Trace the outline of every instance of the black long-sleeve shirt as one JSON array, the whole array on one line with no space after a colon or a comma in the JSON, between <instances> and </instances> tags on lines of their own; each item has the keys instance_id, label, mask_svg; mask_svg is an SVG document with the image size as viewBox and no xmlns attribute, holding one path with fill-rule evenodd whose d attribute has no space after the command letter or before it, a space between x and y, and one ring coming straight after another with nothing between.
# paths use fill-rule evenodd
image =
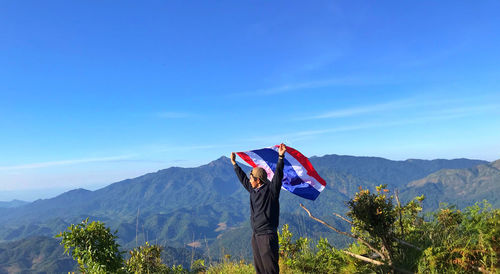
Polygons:
<instances>
[{"instance_id":1,"label":"black long-sleeve shirt","mask_svg":"<svg viewBox=\"0 0 500 274\"><path fill-rule=\"evenodd\" d=\"M272 180L268 183L263 184L259 189L253 189L247 176L237 164L234 167L236 173L242 185L250 194L251 224L254 234L258 235L274 233L276 232L279 224L279 216L280 210L279 201L279 197L282 184L284 162L282 158L279 158L277 164Z\"/></svg>"}]
</instances>

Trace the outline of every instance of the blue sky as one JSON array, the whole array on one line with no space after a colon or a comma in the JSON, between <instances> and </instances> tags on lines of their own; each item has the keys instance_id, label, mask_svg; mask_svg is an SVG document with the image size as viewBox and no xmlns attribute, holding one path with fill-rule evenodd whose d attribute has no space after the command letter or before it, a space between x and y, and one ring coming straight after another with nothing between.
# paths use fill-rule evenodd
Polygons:
<instances>
[{"instance_id":1,"label":"blue sky","mask_svg":"<svg viewBox=\"0 0 500 274\"><path fill-rule=\"evenodd\" d=\"M44 198L75 187L94 189L110 183L172 166L188 167L201 165L231 152L270 146L282 141L309 156L331 154L384 157L393 160L451 158L471 158L492 161L500 158L500 25L498 1L177 1L2 1L0 8L0 200Z\"/></svg>"}]
</instances>

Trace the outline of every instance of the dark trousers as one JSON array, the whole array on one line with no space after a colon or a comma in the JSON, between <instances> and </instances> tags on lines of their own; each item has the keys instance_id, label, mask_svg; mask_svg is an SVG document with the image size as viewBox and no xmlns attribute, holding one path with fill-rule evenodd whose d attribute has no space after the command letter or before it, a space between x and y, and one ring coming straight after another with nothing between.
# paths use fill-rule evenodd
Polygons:
<instances>
[{"instance_id":1,"label":"dark trousers","mask_svg":"<svg viewBox=\"0 0 500 274\"><path fill-rule=\"evenodd\" d=\"M278 237L276 232L271 234L257 235L253 234L252 239L252 247L254 260L254 264L257 274L271 274L269 273L278 274L279 272L279 266L278 262L279 258L279 246Z\"/></svg>"}]
</instances>

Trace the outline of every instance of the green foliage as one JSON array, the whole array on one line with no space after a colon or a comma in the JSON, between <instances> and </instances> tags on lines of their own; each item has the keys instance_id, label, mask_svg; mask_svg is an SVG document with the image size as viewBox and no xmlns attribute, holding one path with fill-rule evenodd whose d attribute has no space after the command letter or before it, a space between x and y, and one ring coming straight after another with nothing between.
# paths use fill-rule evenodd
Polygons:
<instances>
[{"instance_id":1,"label":"green foliage","mask_svg":"<svg viewBox=\"0 0 500 274\"><path fill-rule=\"evenodd\" d=\"M396 214L393 208L392 199L388 197L385 193L388 192L385 185L381 185L376 188L378 192L372 193L368 190L363 190L360 186L360 191L356 193L354 198L347 202L350 211L347 215L353 219L354 226L369 233L376 237L388 237L387 233L390 232L396 218Z\"/></svg>"},{"instance_id":2,"label":"green foliage","mask_svg":"<svg viewBox=\"0 0 500 274\"><path fill-rule=\"evenodd\" d=\"M396 268L404 270L415 271L421 252L417 247L421 242L421 237L423 218L419 216L422 210L422 201L426 198L423 196L417 197L405 205L401 205L394 195L391 195L386 185L381 185L376 187L376 191L372 193L368 190L361 189L347 204L350 210L347 214L352 220L352 232L357 236L363 239L382 254L385 257L378 260L384 261L390 268ZM373 267L373 270L380 270L380 267ZM370 249L367 254L374 253Z\"/></svg>"},{"instance_id":3,"label":"green foliage","mask_svg":"<svg viewBox=\"0 0 500 274\"><path fill-rule=\"evenodd\" d=\"M123 262L122 253L118 250L119 246L116 242L116 230L113 234L101 221L88 223L88 217L78 225L73 224L65 231L60 233L55 237L62 238L61 245L64 245L64 253L67 254L71 253L73 257L78 263L81 272L86 273L155 273L184 274L191 273L187 270L181 265L173 265L171 268L163 264L161 257L162 247L157 245L150 245L147 241L144 245L129 251L131 257L127 260ZM204 270L204 261L198 259L193 266L200 271Z\"/></svg>"},{"instance_id":4,"label":"green foliage","mask_svg":"<svg viewBox=\"0 0 500 274\"><path fill-rule=\"evenodd\" d=\"M348 203L350 210L348 214L352 219L352 230L355 235L363 240L352 244L346 250L336 250L325 239L321 239L314 248L310 248L311 242L306 238L300 238L294 242L286 224L279 234L281 260L286 267L308 273L385 273L389 272L444 273L465 273L484 272L499 273L500 243L500 209L494 209L485 201L466 208L462 212L454 207L444 207L433 213L427 221L421 216L423 195L403 205L399 203L394 195L390 195L385 185L377 186L375 193L361 189ZM370 257L385 264L380 266L366 262ZM385 256L385 260L376 257L372 249L366 243ZM365 258L365 261L349 256L346 251Z\"/></svg>"},{"instance_id":5,"label":"green foliage","mask_svg":"<svg viewBox=\"0 0 500 274\"><path fill-rule=\"evenodd\" d=\"M88 218L77 225L72 224L67 231L62 232L55 237L61 238L61 244L64 245L64 253L67 254L71 253L73 257L77 261L82 272L99 273L115 273L122 272L123 260L119 250L119 246L116 242L116 230L114 234L100 221L88 223Z\"/></svg>"},{"instance_id":6,"label":"green foliage","mask_svg":"<svg viewBox=\"0 0 500 274\"><path fill-rule=\"evenodd\" d=\"M294 242L292 240L292 233L288 230L288 225L284 225L282 229L278 234L280 247L280 263L285 266L285 269L289 268L293 270L297 270L301 272L310 273L336 273L341 272L342 265L345 265L344 256L346 256L329 244L327 239L321 238L314 249L310 247L311 240L301 237Z\"/></svg>"},{"instance_id":7,"label":"green foliage","mask_svg":"<svg viewBox=\"0 0 500 274\"><path fill-rule=\"evenodd\" d=\"M293 243L292 240L292 234L289 230L289 227L286 223L278 234L280 250L279 251L280 255L280 259L282 260L284 264L293 268L302 263L298 259L299 257L308 256L310 251L309 248L309 239L301 237Z\"/></svg>"},{"instance_id":8,"label":"green foliage","mask_svg":"<svg viewBox=\"0 0 500 274\"><path fill-rule=\"evenodd\" d=\"M199 259L197 260L195 260L191 266L191 272L197 273L201 272L205 272L207 269L206 265L205 264L205 260Z\"/></svg>"},{"instance_id":9,"label":"green foliage","mask_svg":"<svg viewBox=\"0 0 500 274\"><path fill-rule=\"evenodd\" d=\"M435 273L452 272L461 273L476 272L482 269L493 273L497 272L499 268L500 246L500 209L491 209L491 205L484 201L461 211L449 206L445 206L434 213L432 221L424 224L424 233L425 237L428 241L428 245L418 265L418 271L422 273Z\"/></svg>"},{"instance_id":10,"label":"green foliage","mask_svg":"<svg viewBox=\"0 0 500 274\"><path fill-rule=\"evenodd\" d=\"M309 237L300 237L294 241L293 236L287 224L278 232L280 248L280 273L384 273L404 270L417 273L466 273L482 271L498 273L500 250L500 210L492 208L486 201L467 208L461 211L454 207L444 206L425 219L421 216L423 196L419 196L405 204L400 204L395 195L391 195L385 185L381 185L373 192L362 189L348 202L349 210L348 215L352 220L351 230L355 236L364 239L353 243L345 250L335 249L326 239L322 238L314 244ZM223 262L214 265L206 266L204 260L196 260L191 266L191 271L184 269L182 265L166 266L161 259L162 247L147 243L130 251L131 258L124 263L115 241L117 237L100 222L88 222L88 218L80 224L68 226L68 231L60 233L66 254L71 252L83 272L90 273L208 273L254 273L253 266L242 261L233 262L230 255L224 256ZM377 260L385 265L379 266L349 255L349 253ZM382 258L373 255L382 254Z\"/></svg>"},{"instance_id":11,"label":"green foliage","mask_svg":"<svg viewBox=\"0 0 500 274\"><path fill-rule=\"evenodd\" d=\"M235 262L230 260L230 256L225 256L223 261L208 268L206 270L204 273L209 274L254 274L255 272L254 266L252 264L248 264L243 260L238 261L240 262Z\"/></svg>"},{"instance_id":12,"label":"green foliage","mask_svg":"<svg viewBox=\"0 0 500 274\"><path fill-rule=\"evenodd\" d=\"M157 245L150 245L147 241L144 245L129 251L130 257L125 263L127 271L131 273L163 273L167 271L167 266L162 263L161 255L162 247Z\"/></svg>"},{"instance_id":13,"label":"green foliage","mask_svg":"<svg viewBox=\"0 0 500 274\"><path fill-rule=\"evenodd\" d=\"M349 256L345 256L345 264L343 267L343 273L378 273L382 272L380 268L371 264L365 262L353 257ZM356 242L350 245L346 250L355 254L363 255L364 254L370 254L371 251L364 245Z\"/></svg>"},{"instance_id":14,"label":"green foliage","mask_svg":"<svg viewBox=\"0 0 500 274\"><path fill-rule=\"evenodd\" d=\"M182 265L173 265L172 267L168 268L166 273L171 274L185 274L189 273L189 271L185 269L184 269Z\"/></svg>"},{"instance_id":15,"label":"green foliage","mask_svg":"<svg viewBox=\"0 0 500 274\"><path fill-rule=\"evenodd\" d=\"M343 265L346 265L345 260L347 256L340 251L336 249L329 243L327 239L322 238L318 242L316 246L317 250L315 255L314 253L314 267L313 269L315 273L323 273L327 272L331 273L330 271L336 270L336 272L340 272Z\"/></svg>"}]
</instances>

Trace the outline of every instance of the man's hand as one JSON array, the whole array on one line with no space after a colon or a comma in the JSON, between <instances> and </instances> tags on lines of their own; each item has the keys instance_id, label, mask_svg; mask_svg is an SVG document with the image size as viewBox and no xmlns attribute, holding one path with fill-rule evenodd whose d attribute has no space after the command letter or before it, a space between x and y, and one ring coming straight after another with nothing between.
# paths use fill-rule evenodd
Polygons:
<instances>
[{"instance_id":1,"label":"man's hand","mask_svg":"<svg viewBox=\"0 0 500 274\"><path fill-rule=\"evenodd\" d=\"M286 151L286 147L282 142L279 147L279 151L278 151L279 153L280 158L282 156L284 156L284 154Z\"/></svg>"},{"instance_id":2,"label":"man's hand","mask_svg":"<svg viewBox=\"0 0 500 274\"><path fill-rule=\"evenodd\" d=\"M236 165L236 160L235 162L236 156L236 155L233 151L231 154L230 160L231 158L231 163L234 165Z\"/></svg>"}]
</instances>

